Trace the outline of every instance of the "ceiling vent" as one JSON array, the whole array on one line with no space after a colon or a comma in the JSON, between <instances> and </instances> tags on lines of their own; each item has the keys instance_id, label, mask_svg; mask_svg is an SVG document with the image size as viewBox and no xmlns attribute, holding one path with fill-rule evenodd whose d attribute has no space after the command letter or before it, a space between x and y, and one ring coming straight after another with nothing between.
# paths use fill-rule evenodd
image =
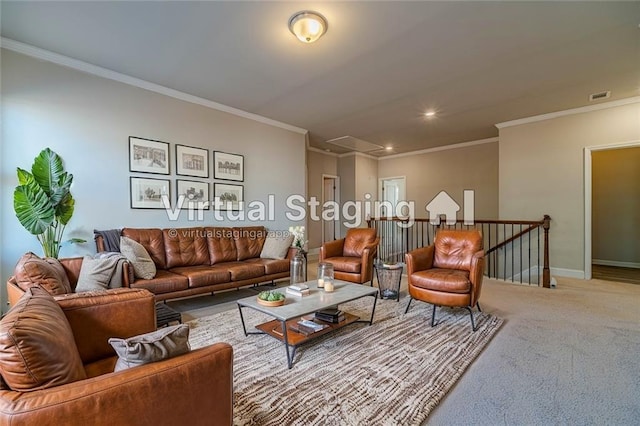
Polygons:
<instances>
[{"instance_id":1,"label":"ceiling vent","mask_svg":"<svg viewBox=\"0 0 640 426\"><path fill-rule=\"evenodd\" d=\"M589 100L592 101L600 100L609 98L611 93L610 91L605 91L601 92L592 94L589 96Z\"/></svg>"},{"instance_id":2,"label":"ceiling vent","mask_svg":"<svg viewBox=\"0 0 640 426\"><path fill-rule=\"evenodd\" d=\"M335 145L352 151L365 153L369 153L380 150L384 150L383 146L378 145L350 136L344 136L342 137L336 138L326 141L326 143Z\"/></svg>"}]
</instances>

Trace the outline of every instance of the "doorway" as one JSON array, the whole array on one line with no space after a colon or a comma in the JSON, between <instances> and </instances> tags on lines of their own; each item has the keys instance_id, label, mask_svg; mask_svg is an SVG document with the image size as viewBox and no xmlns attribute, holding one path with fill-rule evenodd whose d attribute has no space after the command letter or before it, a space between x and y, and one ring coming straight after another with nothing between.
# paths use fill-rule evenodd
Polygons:
<instances>
[{"instance_id":1,"label":"doorway","mask_svg":"<svg viewBox=\"0 0 640 426\"><path fill-rule=\"evenodd\" d=\"M339 195L340 191L339 184L340 184L338 176L322 174L323 183L322 184L322 206L325 206L327 202L335 203L339 206ZM339 230L338 219L336 216L335 220L321 220L322 228L322 242L332 241L338 239Z\"/></svg>"},{"instance_id":2,"label":"doorway","mask_svg":"<svg viewBox=\"0 0 640 426\"><path fill-rule=\"evenodd\" d=\"M398 202L406 200L406 177L402 176L403 177L395 177L381 178L379 181L379 190L378 199L383 202L387 201L393 206L393 210L390 212L386 211L387 207L383 206L381 207L381 211L376 213L383 217L396 215L395 208Z\"/></svg>"},{"instance_id":3,"label":"doorway","mask_svg":"<svg viewBox=\"0 0 640 426\"><path fill-rule=\"evenodd\" d=\"M585 148L585 279L599 279L623 282L640 283L640 230L636 225L640 220L640 141L622 144Z\"/></svg>"}]
</instances>

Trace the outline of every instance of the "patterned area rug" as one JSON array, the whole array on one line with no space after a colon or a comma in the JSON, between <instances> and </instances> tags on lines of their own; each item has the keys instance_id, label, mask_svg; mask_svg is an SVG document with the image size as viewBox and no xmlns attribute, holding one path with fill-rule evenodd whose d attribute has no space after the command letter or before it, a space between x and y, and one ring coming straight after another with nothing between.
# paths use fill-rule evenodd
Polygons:
<instances>
[{"instance_id":1,"label":"patterned area rug","mask_svg":"<svg viewBox=\"0 0 640 426\"><path fill-rule=\"evenodd\" d=\"M373 325L353 324L300 346L295 355L293 368L288 370L283 343L267 335L244 335L237 309L191 321L190 343L193 349L219 341L229 342L234 348L234 425L420 425L500 328L502 320L488 314L477 314L478 331L472 333L467 310L438 308L436 328L430 326L431 305L414 301L409 312L404 314L407 298L399 303L391 300L378 300ZM340 306L342 310L369 318L373 298L366 298ZM248 329L271 318L250 309L243 309Z\"/></svg>"}]
</instances>

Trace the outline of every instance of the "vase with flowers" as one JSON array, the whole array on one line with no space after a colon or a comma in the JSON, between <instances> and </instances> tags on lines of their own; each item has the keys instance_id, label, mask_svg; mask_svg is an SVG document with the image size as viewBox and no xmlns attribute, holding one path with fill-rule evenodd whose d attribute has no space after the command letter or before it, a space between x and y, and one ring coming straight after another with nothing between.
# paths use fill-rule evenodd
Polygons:
<instances>
[{"instance_id":1,"label":"vase with flowers","mask_svg":"<svg viewBox=\"0 0 640 426\"><path fill-rule=\"evenodd\" d=\"M305 227L302 226L289 227L289 232L294 236L293 245L292 246L297 249L297 252L290 262L290 280L291 284L306 282L307 278L307 274L306 269L307 263L305 247L307 240L305 240Z\"/></svg>"}]
</instances>

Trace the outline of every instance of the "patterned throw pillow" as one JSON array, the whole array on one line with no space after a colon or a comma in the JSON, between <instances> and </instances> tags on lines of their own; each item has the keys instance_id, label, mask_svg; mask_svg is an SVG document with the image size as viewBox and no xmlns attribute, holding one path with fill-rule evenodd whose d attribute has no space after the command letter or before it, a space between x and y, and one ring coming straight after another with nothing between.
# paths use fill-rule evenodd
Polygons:
<instances>
[{"instance_id":1,"label":"patterned throw pillow","mask_svg":"<svg viewBox=\"0 0 640 426\"><path fill-rule=\"evenodd\" d=\"M134 273L137 278L148 279L153 279L157 273L156 266L149 254L143 245L127 237L122 236L120 242L120 248L121 252L127 259L133 267Z\"/></svg>"},{"instance_id":2,"label":"patterned throw pillow","mask_svg":"<svg viewBox=\"0 0 640 426\"><path fill-rule=\"evenodd\" d=\"M109 343L114 349L119 357L115 367L114 371L118 371L137 366L159 361L181 355L190 351L190 347L188 342L189 332L189 327L186 323L163 328L155 331L126 339L114 338L109 338Z\"/></svg>"}]
</instances>

